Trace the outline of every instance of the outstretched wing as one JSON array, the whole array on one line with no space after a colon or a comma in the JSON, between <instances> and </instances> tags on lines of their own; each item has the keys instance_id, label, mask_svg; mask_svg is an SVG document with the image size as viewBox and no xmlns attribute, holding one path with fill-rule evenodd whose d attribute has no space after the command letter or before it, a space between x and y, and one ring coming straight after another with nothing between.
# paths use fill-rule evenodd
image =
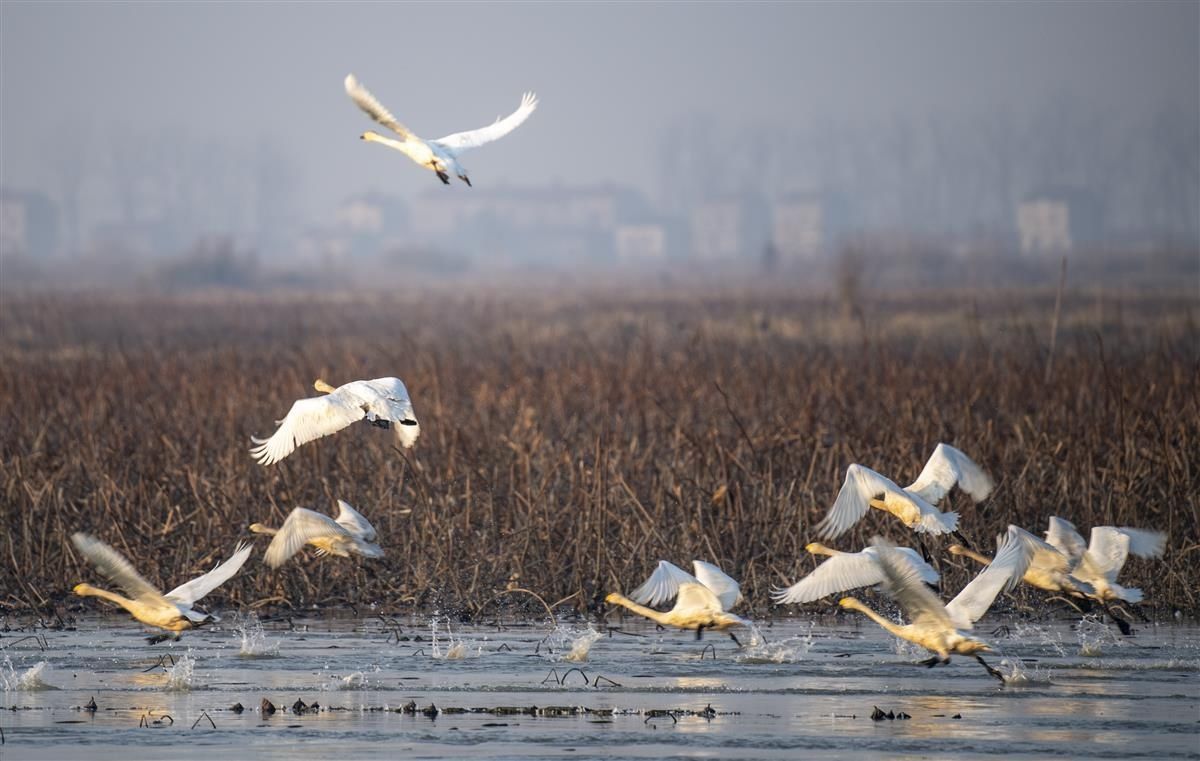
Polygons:
<instances>
[{"instance_id":1,"label":"outstretched wing","mask_svg":"<svg viewBox=\"0 0 1200 761\"><path fill-rule=\"evenodd\" d=\"M347 534L346 529L330 517L308 509L298 507L291 512L268 546L264 560L272 569L277 568L299 551L310 539L321 537L343 535Z\"/></svg>"},{"instance_id":2,"label":"outstretched wing","mask_svg":"<svg viewBox=\"0 0 1200 761\"><path fill-rule=\"evenodd\" d=\"M357 405L352 397L336 391L324 396L297 400L270 439L251 438L256 445L250 451L253 457L262 465L271 465L281 460L293 452L297 446L336 432L357 421L362 420L367 410Z\"/></svg>"},{"instance_id":3,"label":"outstretched wing","mask_svg":"<svg viewBox=\"0 0 1200 761\"><path fill-rule=\"evenodd\" d=\"M121 588L132 598L140 601L157 603L165 605L169 604L164 598L160 591L143 578L123 556L107 544L85 533L77 532L72 534L71 539L77 550L106 577Z\"/></svg>"},{"instance_id":4,"label":"outstretched wing","mask_svg":"<svg viewBox=\"0 0 1200 761\"><path fill-rule=\"evenodd\" d=\"M1093 574L1101 576L1111 583L1115 582L1130 553L1143 557L1159 557L1165 548L1165 534L1158 532L1108 526L1099 526L1092 529L1088 547L1079 564L1079 570L1087 578L1092 578Z\"/></svg>"},{"instance_id":5,"label":"outstretched wing","mask_svg":"<svg viewBox=\"0 0 1200 761\"><path fill-rule=\"evenodd\" d=\"M858 464L853 464L848 467L843 485L827 515L816 527L823 538L833 538L845 532L861 519L868 511L870 498L883 497L890 490L896 493L900 492L899 487L885 477L870 469Z\"/></svg>"},{"instance_id":6,"label":"outstretched wing","mask_svg":"<svg viewBox=\"0 0 1200 761\"><path fill-rule=\"evenodd\" d=\"M907 557L889 542L879 537L873 537L874 558L883 576L883 591L895 599L909 617L914 625L922 626L926 623L936 628L954 626L944 605L923 581L921 571L908 561Z\"/></svg>"},{"instance_id":7,"label":"outstretched wing","mask_svg":"<svg viewBox=\"0 0 1200 761\"><path fill-rule=\"evenodd\" d=\"M1048 529L1045 535L1047 543L1054 547L1065 555L1073 566L1080 560L1087 549L1087 545L1072 523L1056 516L1050 516Z\"/></svg>"},{"instance_id":8,"label":"outstretched wing","mask_svg":"<svg viewBox=\"0 0 1200 761\"><path fill-rule=\"evenodd\" d=\"M252 553L252 546L239 543L231 557L226 561L215 566L211 571L172 590L164 596L169 600L190 607L236 574Z\"/></svg>"},{"instance_id":9,"label":"outstretched wing","mask_svg":"<svg viewBox=\"0 0 1200 761\"><path fill-rule=\"evenodd\" d=\"M740 591L740 584L713 564L704 561L694 560L693 564L695 572L695 578L703 585L714 593L720 602L723 611L731 610L742 598Z\"/></svg>"},{"instance_id":10,"label":"outstretched wing","mask_svg":"<svg viewBox=\"0 0 1200 761\"><path fill-rule=\"evenodd\" d=\"M699 583L696 578L682 569L664 560L660 560L655 570L647 580L630 594L630 599L645 605L656 606L666 603L678 595L681 584L689 583Z\"/></svg>"},{"instance_id":11,"label":"outstretched wing","mask_svg":"<svg viewBox=\"0 0 1200 761\"><path fill-rule=\"evenodd\" d=\"M994 488L994 482L986 472L960 450L944 443L939 443L916 480L904 490L918 495L931 504L936 505L956 484L968 493L974 501L979 502L986 498Z\"/></svg>"},{"instance_id":12,"label":"outstretched wing","mask_svg":"<svg viewBox=\"0 0 1200 761\"><path fill-rule=\"evenodd\" d=\"M960 629L971 629L974 622L984 615L1000 592L1010 590L1018 584L1029 567L1033 553L1031 546L1021 539L1015 526L1011 526L1006 534L997 538L998 550L992 562L982 571L946 605L946 609L956 627Z\"/></svg>"},{"instance_id":13,"label":"outstretched wing","mask_svg":"<svg viewBox=\"0 0 1200 761\"><path fill-rule=\"evenodd\" d=\"M338 499L339 513L335 521L350 533L365 542L373 542L376 537L376 530L363 515L345 501Z\"/></svg>"},{"instance_id":14,"label":"outstretched wing","mask_svg":"<svg viewBox=\"0 0 1200 761\"><path fill-rule=\"evenodd\" d=\"M433 141L454 154L492 142L506 135L521 124L536 110L538 103L536 96L531 92L527 92L522 97L521 103L517 110L503 119L498 118L493 124L479 129L452 134Z\"/></svg>"},{"instance_id":15,"label":"outstretched wing","mask_svg":"<svg viewBox=\"0 0 1200 761\"><path fill-rule=\"evenodd\" d=\"M862 552L837 555L830 557L823 562L812 572L796 583L784 589L772 590L771 597L777 604L795 604L811 602L826 596L860 587L878 584L883 580L883 573L872 555Z\"/></svg>"},{"instance_id":16,"label":"outstretched wing","mask_svg":"<svg viewBox=\"0 0 1200 761\"><path fill-rule=\"evenodd\" d=\"M346 92L355 103L362 110L373 120L394 132L406 141L412 139L419 140L419 138L400 122L358 81L352 73L345 78L344 84Z\"/></svg>"}]
</instances>

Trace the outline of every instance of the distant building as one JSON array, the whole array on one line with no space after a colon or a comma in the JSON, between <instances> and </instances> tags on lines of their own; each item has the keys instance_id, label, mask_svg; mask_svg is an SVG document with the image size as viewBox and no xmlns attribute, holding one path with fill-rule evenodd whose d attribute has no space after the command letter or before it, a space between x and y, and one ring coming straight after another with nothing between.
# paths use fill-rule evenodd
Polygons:
<instances>
[{"instance_id":1,"label":"distant building","mask_svg":"<svg viewBox=\"0 0 1200 761\"><path fill-rule=\"evenodd\" d=\"M415 241L471 252L481 262L504 265L546 262L611 262L617 255L617 230L624 223L645 218L645 204L639 195L628 189L610 186L593 186L526 188L456 188L451 191L439 188L414 200L411 205L411 231Z\"/></svg>"},{"instance_id":2,"label":"distant building","mask_svg":"<svg viewBox=\"0 0 1200 761\"><path fill-rule=\"evenodd\" d=\"M23 256L33 258L45 258L56 252L58 244L58 209L56 204L44 194L3 189L0 193L0 256Z\"/></svg>"},{"instance_id":3,"label":"distant building","mask_svg":"<svg viewBox=\"0 0 1200 761\"><path fill-rule=\"evenodd\" d=\"M692 255L696 260L713 262L757 259L768 240L770 232L765 208L758 199L751 197L736 197L704 202L694 206L689 217L690 244Z\"/></svg>"},{"instance_id":4,"label":"distant building","mask_svg":"<svg viewBox=\"0 0 1200 761\"><path fill-rule=\"evenodd\" d=\"M1017 207L1016 220L1020 251L1024 254L1045 254L1068 253L1081 244L1093 243L1099 240L1101 235L1101 217L1098 201L1090 193L1069 189L1048 189L1030 193Z\"/></svg>"},{"instance_id":5,"label":"distant building","mask_svg":"<svg viewBox=\"0 0 1200 761\"><path fill-rule=\"evenodd\" d=\"M665 225L656 223L619 225L615 230L615 249L617 259L622 262L639 264L665 262L668 256L668 237Z\"/></svg>"}]
</instances>

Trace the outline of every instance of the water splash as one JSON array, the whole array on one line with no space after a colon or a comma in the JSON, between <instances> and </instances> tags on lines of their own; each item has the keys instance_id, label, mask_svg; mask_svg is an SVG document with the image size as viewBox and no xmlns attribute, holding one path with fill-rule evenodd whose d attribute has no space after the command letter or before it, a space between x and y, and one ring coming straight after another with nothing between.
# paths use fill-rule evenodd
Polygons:
<instances>
[{"instance_id":1,"label":"water splash","mask_svg":"<svg viewBox=\"0 0 1200 761\"><path fill-rule=\"evenodd\" d=\"M543 640L543 649L547 658L553 661L564 661L578 663L587 661L593 644L604 636L602 632L596 630L590 624L582 629L560 624Z\"/></svg>"},{"instance_id":2,"label":"water splash","mask_svg":"<svg viewBox=\"0 0 1200 761\"><path fill-rule=\"evenodd\" d=\"M331 681L331 688L337 690L359 690L366 689L369 683L369 679L365 673L361 671L355 671L343 677L333 677Z\"/></svg>"},{"instance_id":3,"label":"water splash","mask_svg":"<svg viewBox=\"0 0 1200 761\"><path fill-rule=\"evenodd\" d=\"M1098 618L1090 615L1082 618L1077 625L1076 632L1079 643L1079 655L1085 657L1097 657L1103 654L1106 647L1118 647L1122 644L1120 639L1114 634L1113 630Z\"/></svg>"},{"instance_id":4,"label":"water splash","mask_svg":"<svg viewBox=\"0 0 1200 761\"><path fill-rule=\"evenodd\" d=\"M40 661L24 671L18 673L9 658L5 656L3 663L0 663L0 682L5 692L14 691L33 691L54 690L58 688L43 681L42 676L47 665L47 661Z\"/></svg>"},{"instance_id":5,"label":"water splash","mask_svg":"<svg viewBox=\"0 0 1200 761\"><path fill-rule=\"evenodd\" d=\"M167 678L164 689L168 691L191 691L196 685L194 681L194 669L196 661L189 647L188 652L178 658L173 665L165 669Z\"/></svg>"},{"instance_id":6,"label":"water splash","mask_svg":"<svg viewBox=\"0 0 1200 761\"><path fill-rule=\"evenodd\" d=\"M775 641L768 641L756 625L751 624L747 643L733 660L739 663L788 663L803 661L814 645L813 631L815 625L808 621L806 630L799 634Z\"/></svg>"},{"instance_id":7,"label":"water splash","mask_svg":"<svg viewBox=\"0 0 1200 761\"><path fill-rule=\"evenodd\" d=\"M280 641L268 641L263 627L256 613L250 612L239 618L235 625L235 631L239 633L241 641L239 656L248 658L269 657L279 656Z\"/></svg>"},{"instance_id":8,"label":"water splash","mask_svg":"<svg viewBox=\"0 0 1200 761\"><path fill-rule=\"evenodd\" d=\"M1049 670L1036 666L1030 669L1018 658L1003 657L999 662L997 669L1002 675L1006 685L1018 686L1036 684L1050 684Z\"/></svg>"},{"instance_id":9,"label":"water splash","mask_svg":"<svg viewBox=\"0 0 1200 761\"><path fill-rule=\"evenodd\" d=\"M446 642L441 642L438 638L438 625L439 619L435 617L431 621L431 649L433 658L441 660L460 660L470 657L479 657L482 653L482 645L476 646L474 652L470 650L467 643L460 637L456 639L447 620L446 627Z\"/></svg>"}]
</instances>

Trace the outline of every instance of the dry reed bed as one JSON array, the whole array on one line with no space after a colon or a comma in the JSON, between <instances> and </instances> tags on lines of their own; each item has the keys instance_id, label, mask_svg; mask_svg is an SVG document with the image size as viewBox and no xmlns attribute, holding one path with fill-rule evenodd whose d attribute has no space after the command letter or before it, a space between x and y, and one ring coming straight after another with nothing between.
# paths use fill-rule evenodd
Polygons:
<instances>
[{"instance_id":1,"label":"dry reed bed","mask_svg":"<svg viewBox=\"0 0 1200 761\"><path fill-rule=\"evenodd\" d=\"M338 496L360 507L380 530L388 555L382 562L317 562L305 555L273 574L256 561L223 590L229 603L290 606L346 603L472 611L511 583L581 607L595 606L605 591L635 586L658 559L712 559L740 577L758 615L766 612L768 588L805 574L815 563L802 550L852 462L862 462L906 483L939 440L962 446L998 478L996 494L979 507L955 493L964 531L983 547L1011 521L1040 533L1049 514L1068 517L1085 533L1093 523L1161 527L1171 534L1162 562L1131 561L1130 578L1160 610L1199 610L1195 551L1200 543L1200 407L1198 335L1190 297L1077 295L1068 298L1052 374L1044 378L1052 295L958 294L871 301L862 322L843 322L830 303L766 291L543 298L469 295L409 298L5 296L0 351L0 504L6 529L0 541L2 604L20 610L71 607L70 585L94 577L66 541L75 529L93 532L132 557L149 577L170 586L227 556L252 521L277 522L296 504L327 511ZM303 447L278 466L262 469L247 454L250 434L264 435L318 376L333 382L395 374L407 382L424 432L416 448L402 457L388 434L362 425ZM905 539L895 522L874 514L835 544L856 550L875 531ZM947 556L948 590L965 582L966 568Z\"/></svg>"}]
</instances>

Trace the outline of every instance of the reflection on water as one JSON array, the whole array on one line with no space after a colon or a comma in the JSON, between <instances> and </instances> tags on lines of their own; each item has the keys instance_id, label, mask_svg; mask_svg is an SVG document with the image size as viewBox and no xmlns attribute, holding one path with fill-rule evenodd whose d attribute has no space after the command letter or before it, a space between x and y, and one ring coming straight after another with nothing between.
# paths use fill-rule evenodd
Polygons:
<instances>
[{"instance_id":1,"label":"reflection on water","mask_svg":"<svg viewBox=\"0 0 1200 761\"><path fill-rule=\"evenodd\" d=\"M1009 678L1003 687L968 657L929 670L914 663L924 652L897 654L892 636L871 627L843 628L784 620L739 635L743 648L722 635L663 632L628 620L614 633L587 622L469 627L428 618L403 622L314 618L271 625L249 615L218 628L187 633L181 642L149 647L138 627L110 619L82 621L79 631L45 632L48 649L5 649L0 665L6 708L0 722L12 758L82 757L108 761L161 758L162 742L172 742L172 757L360 757L497 755L512 758L655 758L697 756L728 758L863 757L905 758L1024 757L1196 758L1200 695L1200 630L1185 625L1145 626L1135 637L1110 639L1091 624L1011 625L1011 636L995 635L994 665ZM1099 656L1082 656L1084 638L1099 643ZM885 714L911 716L872 721L875 706ZM264 698L277 708L275 715L261 710ZM17 636L2 634L0 648ZM85 710L93 696L99 709Z\"/></svg>"}]
</instances>

